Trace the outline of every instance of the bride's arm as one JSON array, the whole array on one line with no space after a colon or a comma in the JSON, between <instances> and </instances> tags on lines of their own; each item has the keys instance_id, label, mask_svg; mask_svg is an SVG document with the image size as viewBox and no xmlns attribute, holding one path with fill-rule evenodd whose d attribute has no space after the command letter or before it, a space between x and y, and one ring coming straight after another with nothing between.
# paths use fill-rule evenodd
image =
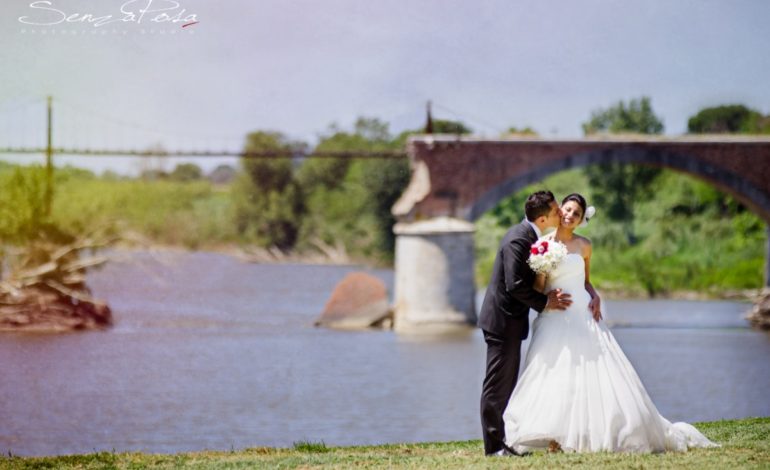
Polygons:
<instances>
[{"instance_id":1,"label":"bride's arm","mask_svg":"<svg viewBox=\"0 0 770 470\"><path fill-rule=\"evenodd\" d=\"M589 304L589 308L591 311L595 320L598 321L602 319L601 308L601 300L598 294L590 282L590 259L592 252L591 242L587 240L583 249L583 255L585 263L585 287L591 297L591 300Z\"/></svg>"}]
</instances>

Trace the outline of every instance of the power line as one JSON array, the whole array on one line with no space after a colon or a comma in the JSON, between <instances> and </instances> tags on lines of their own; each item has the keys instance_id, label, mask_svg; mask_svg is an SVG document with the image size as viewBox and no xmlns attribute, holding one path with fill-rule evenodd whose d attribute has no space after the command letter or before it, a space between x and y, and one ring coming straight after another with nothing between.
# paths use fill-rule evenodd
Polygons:
<instances>
[{"instance_id":1,"label":"power line","mask_svg":"<svg viewBox=\"0 0 770 470\"><path fill-rule=\"evenodd\" d=\"M308 151L302 148L290 148L286 150L247 152L236 150L210 150L166 150L156 147L142 150L134 149L99 147L92 145L67 145L56 147L42 146L38 143L27 144L26 137L30 127L26 125L30 112L30 104L39 101L36 97L35 100L15 104L11 109L15 111L22 107L22 118L16 121L23 123L21 131L22 141L18 145L8 144L0 148L0 154L44 154L51 152L56 155L71 155L89 157L127 156L132 157L191 157L195 158L222 157L254 158L258 159L283 158L301 159L308 158L378 159L405 158L406 154L402 151L374 151L365 149L341 151ZM150 128L86 108L57 100L57 104L61 104L65 113L85 114L87 120L99 119L103 122L116 124L123 128L129 128L162 135L169 135L169 133ZM80 133L78 124L84 120L73 118L56 121L56 126L60 131L69 127L69 131L76 142ZM49 139L52 126L52 122L49 116L47 128ZM221 135L217 137L194 134L200 138L224 138ZM243 136L239 135L231 138L242 140Z\"/></svg>"},{"instance_id":2,"label":"power line","mask_svg":"<svg viewBox=\"0 0 770 470\"><path fill-rule=\"evenodd\" d=\"M459 113L439 103L433 102L434 105L439 108L454 115L457 118L461 120L469 120L483 125L494 130L498 133L502 134L505 131L496 125L498 124L493 124L483 119L474 116L467 113Z\"/></svg>"},{"instance_id":3,"label":"power line","mask_svg":"<svg viewBox=\"0 0 770 470\"><path fill-rule=\"evenodd\" d=\"M369 159L389 159L406 158L407 154L403 151L372 151L368 150L352 151L314 151L308 152L304 151L282 150L254 152L214 151L187 151L183 150L175 151L120 150L116 149L60 148L54 148L52 153L60 155L74 155L88 157L123 156L142 157L186 157L199 158L222 157L237 157L250 159L311 158ZM45 153L46 148L12 147L0 148L0 153L31 154Z\"/></svg>"}]
</instances>

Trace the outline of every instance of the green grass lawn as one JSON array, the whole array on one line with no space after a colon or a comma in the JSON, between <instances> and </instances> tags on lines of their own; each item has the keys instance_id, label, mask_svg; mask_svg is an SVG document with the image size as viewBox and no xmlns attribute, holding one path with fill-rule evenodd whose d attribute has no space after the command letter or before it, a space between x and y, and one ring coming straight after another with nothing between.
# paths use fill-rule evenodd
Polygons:
<instances>
[{"instance_id":1,"label":"green grass lawn","mask_svg":"<svg viewBox=\"0 0 770 470\"><path fill-rule=\"evenodd\" d=\"M252 448L229 452L204 452L163 455L136 453L101 453L82 455L36 458L0 457L0 468L16 469L37 468L77 469L84 468L303 468L459 468L638 468L704 468L723 469L746 468L770 468L770 418L750 418L695 424L706 436L723 446L715 449L698 449L683 453L647 454L595 453L591 454L535 453L524 457L484 458L481 441L471 441L348 447L328 447L321 443L297 442L293 448Z\"/></svg>"}]
</instances>

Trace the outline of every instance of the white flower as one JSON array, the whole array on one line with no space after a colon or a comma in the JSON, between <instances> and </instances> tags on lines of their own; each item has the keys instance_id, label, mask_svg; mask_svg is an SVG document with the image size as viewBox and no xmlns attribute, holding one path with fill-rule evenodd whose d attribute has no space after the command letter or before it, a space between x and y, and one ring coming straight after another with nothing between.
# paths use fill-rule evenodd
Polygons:
<instances>
[{"instance_id":1,"label":"white flower","mask_svg":"<svg viewBox=\"0 0 770 470\"><path fill-rule=\"evenodd\" d=\"M539 274L547 274L553 270L562 260L568 253L566 246L560 242L553 240L547 240L541 239L531 246L530 255L527 261L532 270Z\"/></svg>"},{"instance_id":2,"label":"white flower","mask_svg":"<svg viewBox=\"0 0 770 470\"><path fill-rule=\"evenodd\" d=\"M579 227L585 227L587 226L590 219L594 217L596 210L594 206L590 206L586 209L583 220L579 225Z\"/></svg>"}]
</instances>

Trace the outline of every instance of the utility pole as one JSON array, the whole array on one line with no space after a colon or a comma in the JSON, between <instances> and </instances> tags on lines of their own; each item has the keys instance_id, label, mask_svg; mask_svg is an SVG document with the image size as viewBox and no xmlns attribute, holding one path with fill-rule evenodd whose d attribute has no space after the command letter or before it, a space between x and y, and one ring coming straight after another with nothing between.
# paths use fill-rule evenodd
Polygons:
<instances>
[{"instance_id":1,"label":"utility pole","mask_svg":"<svg viewBox=\"0 0 770 470\"><path fill-rule=\"evenodd\" d=\"M53 154L52 135L52 96L47 96L47 135L46 158L46 181L44 205L44 212L47 217L51 214L51 210L53 194L53 165L52 158Z\"/></svg>"},{"instance_id":2,"label":"utility pole","mask_svg":"<svg viewBox=\"0 0 770 470\"><path fill-rule=\"evenodd\" d=\"M433 134L433 123L431 109L431 101L427 101L427 115L425 128L424 133L427 134Z\"/></svg>"}]
</instances>

